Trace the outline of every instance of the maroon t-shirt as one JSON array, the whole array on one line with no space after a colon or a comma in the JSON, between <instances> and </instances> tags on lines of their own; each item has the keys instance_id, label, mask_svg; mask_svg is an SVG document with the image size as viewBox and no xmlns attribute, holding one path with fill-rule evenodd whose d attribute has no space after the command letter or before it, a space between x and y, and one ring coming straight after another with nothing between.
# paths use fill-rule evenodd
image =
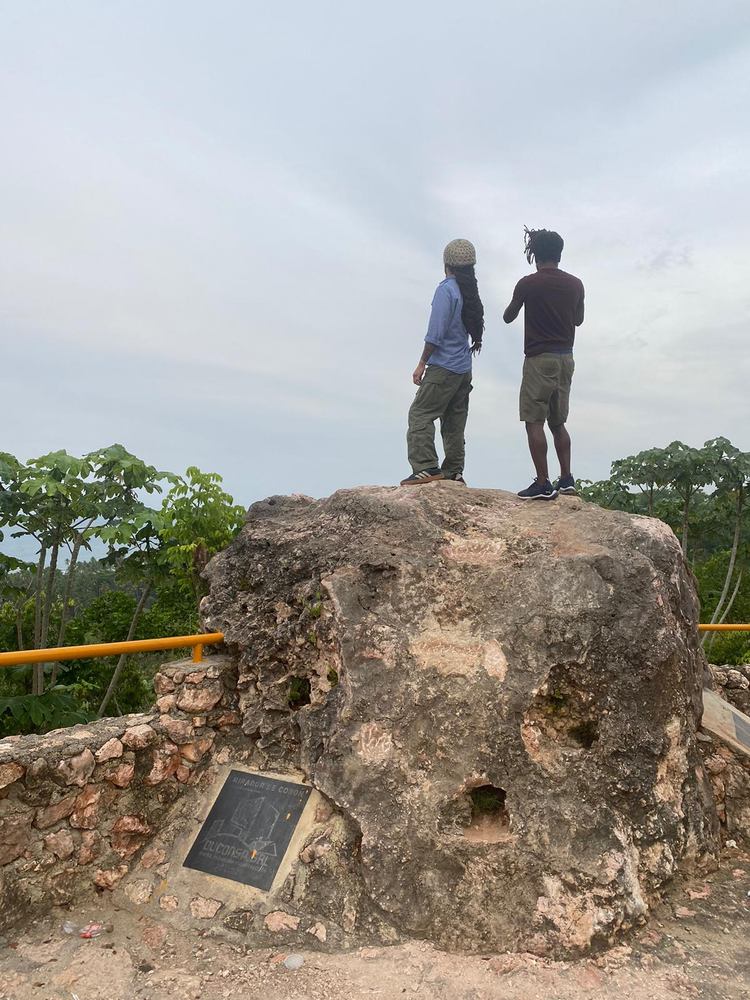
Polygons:
<instances>
[{"instance_id":1,"label":"maroon t-shirt","mask_svg":"<svg viewBox=\"0 0 750 1000\"><path fill-rule=\"evenodd\" d=\"M524 306L525 356L533 357L546 352L573 350L575 334L575 318L579 305L584 300L584 288L580 279L558 268L543 268L519 280L514 291L513 299L522 301Z\"/></svg>"}]
</instances>

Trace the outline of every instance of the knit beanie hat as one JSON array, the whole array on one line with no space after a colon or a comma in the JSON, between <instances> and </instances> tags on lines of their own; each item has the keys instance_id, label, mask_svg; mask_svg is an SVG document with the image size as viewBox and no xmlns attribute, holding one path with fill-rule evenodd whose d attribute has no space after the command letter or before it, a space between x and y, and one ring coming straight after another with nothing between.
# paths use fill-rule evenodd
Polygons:
<instances>
[{"instance_id":1,"label":"knit beanie hat","mask_svg":"<svg viewBox=\"0 0 750 1000\"><path fill-rule=\"evenodd\" d=\"M455 239L448 243L444 251L444 263L449 266L459 266L474 265L476 262L476 252L472 243L464 239Z\"/></svg>"}]
</instances>

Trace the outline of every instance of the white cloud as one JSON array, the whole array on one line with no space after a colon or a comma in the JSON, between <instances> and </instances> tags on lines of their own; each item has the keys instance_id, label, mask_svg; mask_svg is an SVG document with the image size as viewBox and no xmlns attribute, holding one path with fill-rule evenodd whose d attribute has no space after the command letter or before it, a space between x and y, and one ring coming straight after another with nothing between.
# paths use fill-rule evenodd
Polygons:
<instances>
[{"instance_id":1,"label":"white cloud","mask_svg":"<svg viewBox=\"0 0 750 1000\"><path fill-rule=\"evenodd\" d=\"M558 228L566 238L565 264L587 283L588 318L580 333L571 422L576 470L589 478L604 476L612 459L678 437L697 443L721 433L748 449L747 342L750 299L745 287L748 139L741 127L750 48L743 3L639 2L617 11L592 0L514 8L481 0L457 10L446 2L378 5L226 3L211 12L196 2L103 7L89 2L16 8L5 33L0 73L7 125L2 177L6 197L0 252L6 282L2 306L2 449L27 457L62 446L77 452L118 439L159 466L179 470L194 463L220 472L243 501L276 491L323 493L361 481L396 482L406 470L404 436L414 368L445 241L461 234L479 247L478 274L487 312L486 346L477 363L468 434L468 475L472 483L519 488L531 475L516 406L523 331L500 320L514 282L528 269L520 251L523 224Z\"/></svg>"}]
</instances>

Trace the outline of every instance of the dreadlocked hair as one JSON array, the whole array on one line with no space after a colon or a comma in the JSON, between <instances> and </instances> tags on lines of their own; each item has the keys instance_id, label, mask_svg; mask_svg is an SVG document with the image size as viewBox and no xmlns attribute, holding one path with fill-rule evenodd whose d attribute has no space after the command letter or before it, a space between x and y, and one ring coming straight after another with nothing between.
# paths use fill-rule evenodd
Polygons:
<instances>
[{"instance_id":1,"label":"dreadlocked hair","mask_svg":"<svg viewBox=\"0 0 750 1000\"><path fill-rule=\"evenodd\" d=\"M562 237L556 232L544 229L536 230L524 227L525 236L524 241L524 251L528 262L544 263L549 262L559 263L564 245Z\"/></svg>"},{"instance_id":2,"label":"dreadlocked hair","mask_svg":"<svg viewBox=\"0 0 750 1000\"><path fill-rule=\"evenodd\" d=\"M471 353L478 354L481 350L484 327L484 307L479 294L474 265L449 265L450 270L455 277L462 295L462 320L472 342Z\"/></svg>"}]
</instances>

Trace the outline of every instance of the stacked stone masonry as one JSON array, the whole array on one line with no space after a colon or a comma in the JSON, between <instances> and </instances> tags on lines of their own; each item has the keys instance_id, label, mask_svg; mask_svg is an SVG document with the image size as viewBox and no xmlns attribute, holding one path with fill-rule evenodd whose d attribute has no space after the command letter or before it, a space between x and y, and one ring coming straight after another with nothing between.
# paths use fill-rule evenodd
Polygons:
<instances>
[{"instance_id":1,"label":"stacked stone masonry","mask_svg":"<svg viewBox=\"0 0 750 1000\"><path fill-rule=\"evenodd\" d=\"M736 751L704 730L698 734L698 738L705 769L713 790L724 840L734 840L739 844L750 847L750 757ZM715 692L745 714L750 714L750 663L736 666L712 666Z\"/></svg>"},{"instance_id":2,"label":"stacked stone masonry","mask_svg":"<svg viewBox=\"0 0 750 1000\"><path fill-rule=\"evenodd\" d=\"M68 904L92 889L114 890L135 867L162 878L166 871L170 832L188 803L212 784L215 760L228 759L232 733L237 732L236 677L230 660L216 656L202 664L180 662L164 666L155 679L157 702L151 712L55 731L42 736L10 737L0 740L0 930L29 919L52 904ZM128 894L136 899L146 891L137 887Z\"/></svg>"}]
</instances>

